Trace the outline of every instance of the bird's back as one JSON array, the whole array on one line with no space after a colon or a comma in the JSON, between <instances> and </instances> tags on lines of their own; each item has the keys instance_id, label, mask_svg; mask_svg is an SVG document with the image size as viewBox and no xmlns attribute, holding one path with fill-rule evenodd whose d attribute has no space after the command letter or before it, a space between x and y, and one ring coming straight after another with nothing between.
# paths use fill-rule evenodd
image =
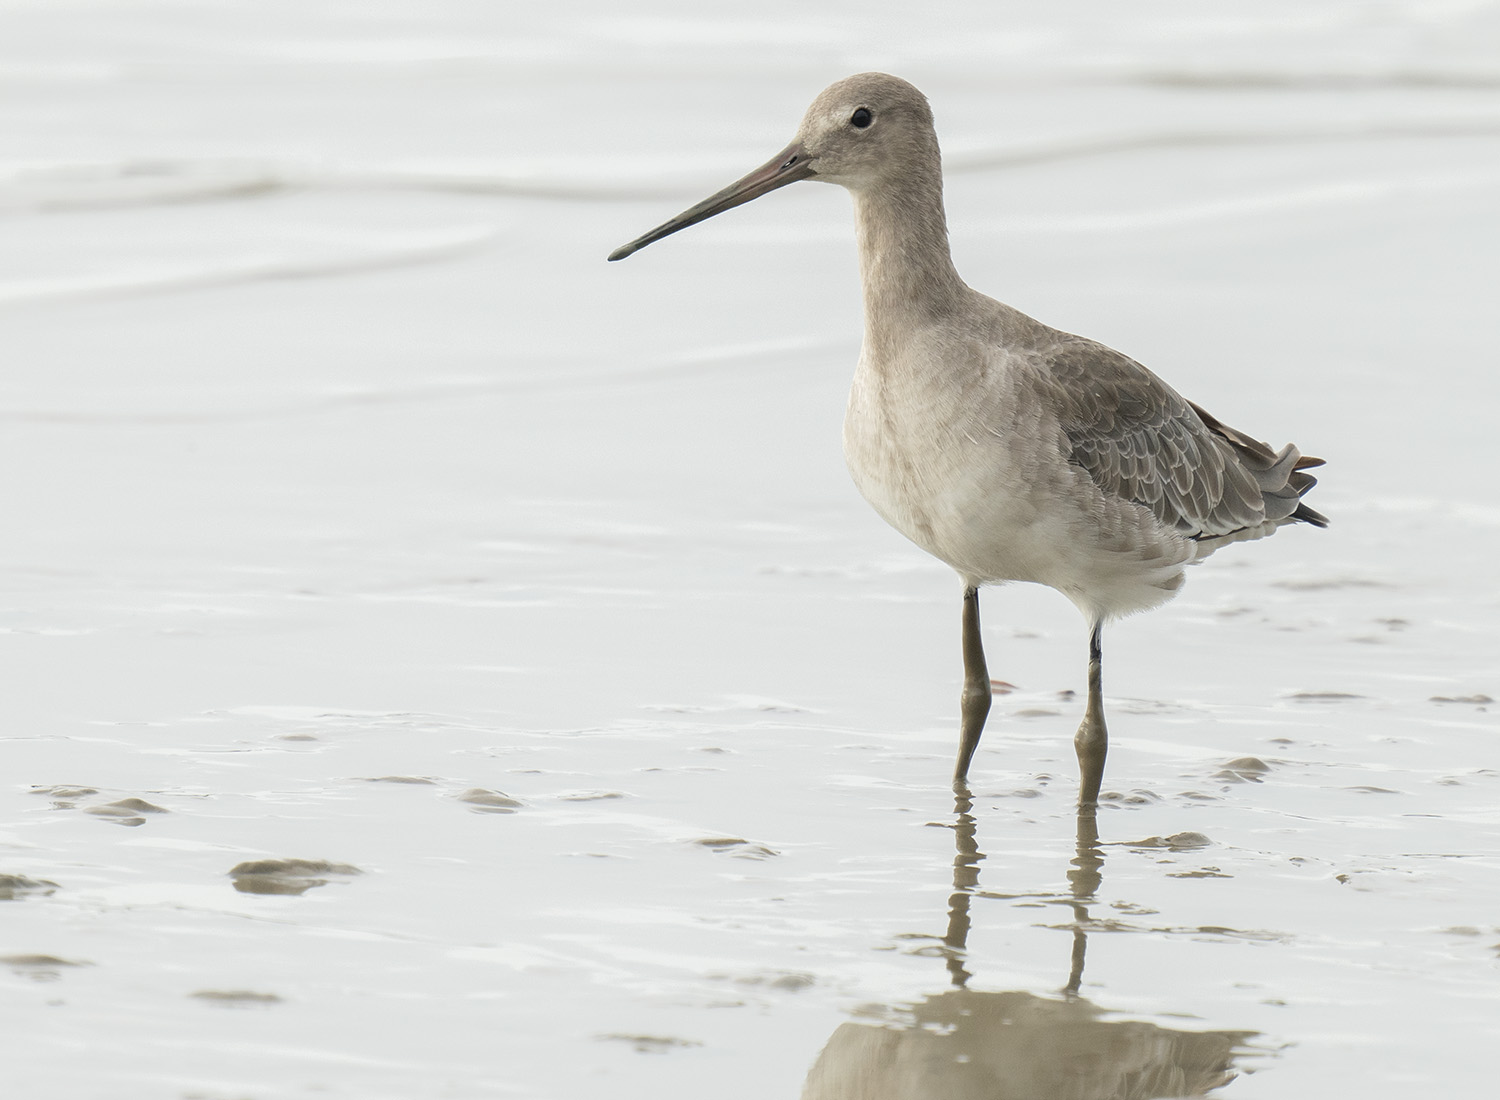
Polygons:
<instances>
[{"instance_id":1,"label":"bird's back","mask_svg":"<svg viewBox=\"0 0 1500 1100\"><path fill-rule=\"evenodd\" d=\"M1182 567L1228 542L1264 536L1291 520L1327 523L1299 500L1314 482L1305 470L1319 461L1302 457L1290 444L1279 452L1223 424L1185 399L1143 366L1103 345L1052 328L972 290L963 309L906 332L901 341L866 341L845 419L845 451L854 480L879 513L916 543L954 567L971 583L1035 581L1061 590L1090 613L1108 617L1160 604L1180 586Z\"/></svg>"}]
</instances>

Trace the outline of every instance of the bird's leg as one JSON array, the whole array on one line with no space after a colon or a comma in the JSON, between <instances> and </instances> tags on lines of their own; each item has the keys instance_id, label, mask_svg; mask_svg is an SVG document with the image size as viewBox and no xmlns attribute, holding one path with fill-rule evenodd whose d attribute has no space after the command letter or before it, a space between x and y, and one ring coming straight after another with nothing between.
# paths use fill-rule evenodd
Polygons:
<instances>
[{"instance_id":1,"label":"bird's leg","mask_svg":"<svg viewBox=\"0 0 1500 1100\"><path fill-rule=\"evenodd\" d=\"M960 744L955 773L955 782L966 779L971 760L978 746L991 704L991 687L983 650L978 611L978 587L966 587L963 595L962 634L962 645L965 670L965 679L961 699L961 727Z\"/></svg>"},{"instance_id":2,"label":"bird's leg","mask_svg":"<svg viewBox=\"0 0 1500 1100\"><path fill-rule=\"evenodd\" d=\"M1080 808L1087 808L1096 805L1103 776L1108 745L1108 738L1104 715L1102 695L1102 667L1101 622L1095 621L1092 625L1089 644L1088 697L1084 718L1075 736L1075 747L1080 767Z\"/></svg>"}]
</instances>

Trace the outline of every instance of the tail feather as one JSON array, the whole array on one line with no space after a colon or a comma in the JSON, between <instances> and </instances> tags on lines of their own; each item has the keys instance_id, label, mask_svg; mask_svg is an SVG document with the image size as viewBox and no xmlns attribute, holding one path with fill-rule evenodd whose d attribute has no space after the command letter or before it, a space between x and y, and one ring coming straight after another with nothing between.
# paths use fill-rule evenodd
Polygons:
<instances>
[{"instance_id":1,"label":"tail feather","mask_svg":"<svg viewBox=\"0 0 1500 1100\"><path fill-rule=\"evenodd\" d=\"M1317 478L1303 471L1325 465L1324 459L1302 455L1294 445L1288 444L1276 453L1265 443L1227 426L1197 405L1190 403L1194 411L1208 428L1228 442L1243 466L1255 480L1264 501L1266 520L1278 523L1300 521L1322 528L1328 526L1329 520L1300 499L1317 484Z\"/></svg>"},{"instance_id":2,"label":"tail feather","mask_svg":"<svg viewBox=\"0 0 1500 1100\"><path fill-rule=\"evenodd\" d=\"M1328 518L1300 501L1297 507L1289 519L1305 522L1320 528L1326 528L1329 524Z\"/></svg>"}]
</instances>

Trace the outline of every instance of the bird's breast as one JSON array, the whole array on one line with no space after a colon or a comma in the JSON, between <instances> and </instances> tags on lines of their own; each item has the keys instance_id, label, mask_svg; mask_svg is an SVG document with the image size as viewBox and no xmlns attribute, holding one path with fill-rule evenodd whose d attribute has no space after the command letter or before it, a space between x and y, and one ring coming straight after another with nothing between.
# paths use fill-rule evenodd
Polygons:
<instances>
[{"instance_id":1,"label":"bird's breast","mask_svg":"<svg viewBox=\"0 0 1500 1100\"><path fill-rule=\"evenodd\" d=\"M849 470L859 491L883 518L915 544L951 566L970 584L1022 581L1048 585L1069 596L1092 615L1111 615L1161 603L1180 582L1181 565L1192 557L1189 543L1161 531L1147 509L1105 499L1084 469L1067 460L1056 424L1047 420L1027 394L1023 376L972 370L957 377L918 370L876 370L863 361L852 384L844 426L844 449Z\"/></svg>"},{"instance_id":2,"label":"bird's breast","mask_svg":"<svg viewBox=\"0 0 1500 1100\"><path fill-rule=\"evenodd\" d=\"M847 465L858 490L884 519L913 542L974 581L1006 579L995 574L996 563L1026 557L1024 546L1036 515L1028 500L1027 473L1011 446L1002 387L981 379L970 385L950 374L937 380L930 369L878 369L863 361L852 384L845 419L843 440Z\"/></svg>"}]
</instances>

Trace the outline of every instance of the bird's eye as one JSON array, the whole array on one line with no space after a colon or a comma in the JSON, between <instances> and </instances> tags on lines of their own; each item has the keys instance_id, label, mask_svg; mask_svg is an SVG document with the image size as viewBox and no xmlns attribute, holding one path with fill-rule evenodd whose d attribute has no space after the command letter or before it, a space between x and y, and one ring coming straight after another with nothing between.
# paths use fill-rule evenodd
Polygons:
<instances>
[{"instance_id":1,"label":"bird's eye","mask_svg":"<svg viewBox=\"0 0 1500 1100\"><path fill-rule=\"evenodd\" d=\"M873 121L873 115L871 111L866 108L862 107L855 110L851 116L850 120L850 124L856 128L860 129L864 129L870 126Z\"/></svg>"}]
</instances>

